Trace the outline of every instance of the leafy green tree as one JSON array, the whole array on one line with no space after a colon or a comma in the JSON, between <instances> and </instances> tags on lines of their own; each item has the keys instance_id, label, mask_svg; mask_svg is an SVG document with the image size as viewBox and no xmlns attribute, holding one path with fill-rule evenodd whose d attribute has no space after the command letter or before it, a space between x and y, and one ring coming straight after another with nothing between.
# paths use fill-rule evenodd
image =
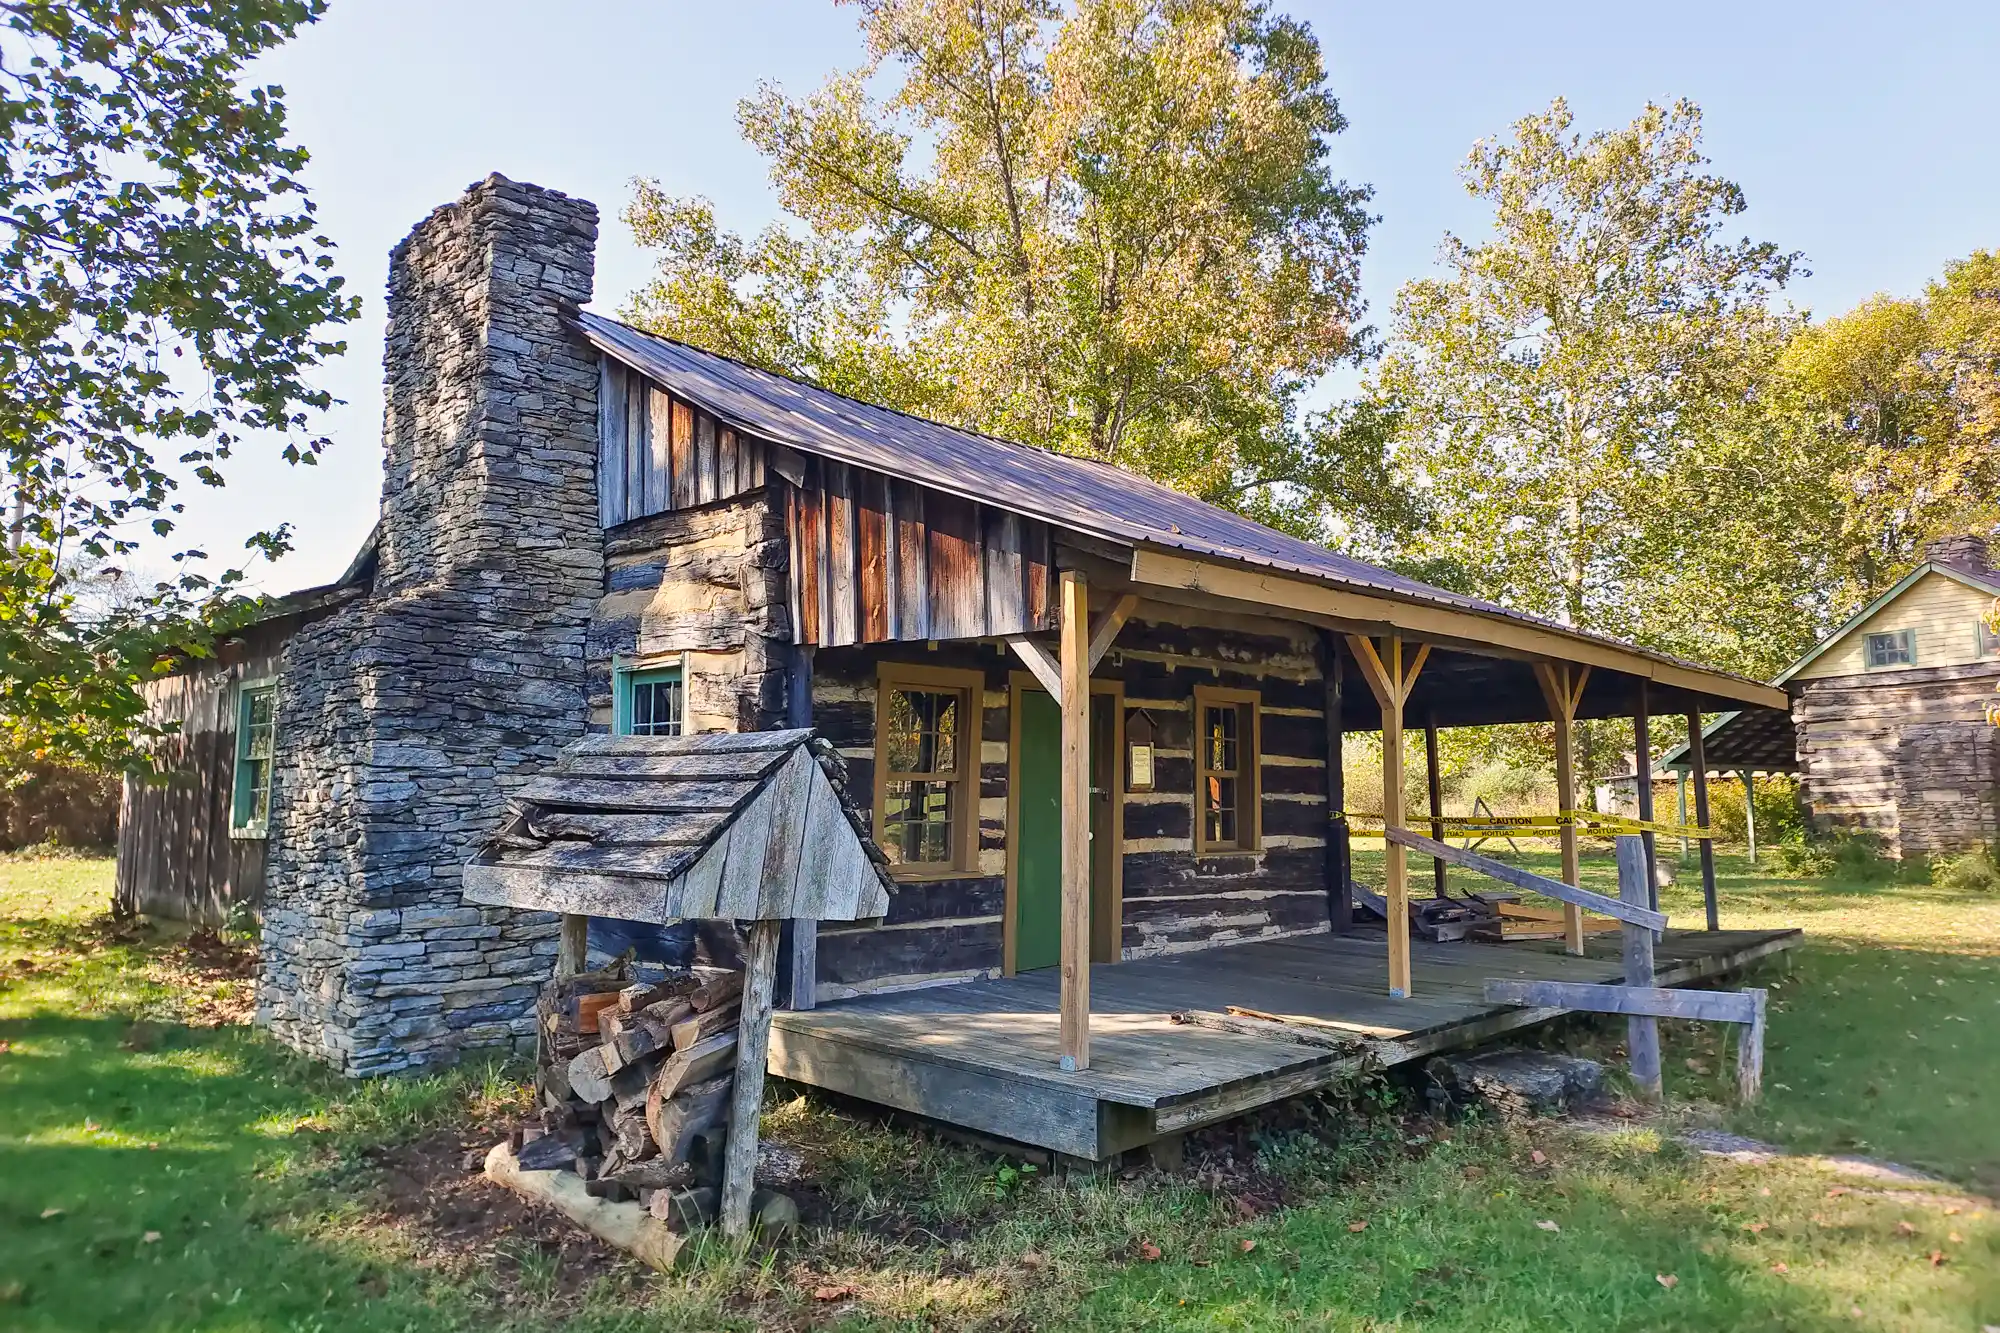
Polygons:
<instances>
[{"instance_id":1,"label":"leafy green tree","mask_svg":"<svg viewBox=\"0 0 2000 1333\"><path fill-rule=\"evenodd\" d=\"M721 228L706 200L673 198L643 180L626 214L641 244L658 252L659 273L631 302L630 316L654 330L895 407L1124 466L1304 531L1323 532L1336 507L1371 512L1394 497L1383 461L1383 414L1365 406L1305 419L1299 397L1314 380L1369 349L1357 289L1369 191L1335 177L1328 146L1345 125L1308 27L1244 0L899 0L859 0L869 61L800 99L768 85L738 107L743 134L769 161L772 182L792 222L747 239Z\"/></svg>"},{"instance_id":2,"label":"leafy green tree","mask_svg":"<svg viewBox=\"0 0 2000 1333\"><path fill-rule=\"evenodd\" d=\"M1733 421L1779 334L1767 302L1796 269L1797 258L1768 243L1727 239L1723 230L1746 206L1737 186L1704 170L1700 110L1691 103L1648 107L1626 127L1585 136L1575 132L1570 108L1560 100L1515 124L1510 139L1478 143L1462 171L1468 191L1493 208L1492 234L1477 242L1446 236L1441 275L1408 283L1395 299L1393 339L1377 385L1401 413L1400 457L1432 503L1432 515L1411 537L1418 550L1461 568L1476 591L1582 628L1648 639L1646 583L1670 575L1686 528L1703 520L1677 506L1710 438Z\"/></svg>"},{"instance_id":3,"label":"leafy green tree","mask_svg":"<svg viewBox=\"0 0 2000 1333\"><path fill-rule=\"evenodd\" d=\"M177 0L5 0L0 3L0 447L10 492L7 552L0 560L0 748L32 756L101 764L131 761L142 708L136 687L173 655L206 652L211 634L243 616L242 572L203 573L203 552L178 552L173 575L142 597L97 615L80 608L69 571L129 557L145 530L162 539L173 533L181 479L219 487L224 464L251 434L277 436L288 461L311 464L325 444L308 433L308 413L330 402L309 377L324 359L344 348L323 331L354 315L298 175L307 154L287 139L280 88L244 86L245 66L321 15L324 0L247 0L220 6ZM287 536L282 526L251 540L265 556L281 552Z\"/></svg>"}]
</instances>

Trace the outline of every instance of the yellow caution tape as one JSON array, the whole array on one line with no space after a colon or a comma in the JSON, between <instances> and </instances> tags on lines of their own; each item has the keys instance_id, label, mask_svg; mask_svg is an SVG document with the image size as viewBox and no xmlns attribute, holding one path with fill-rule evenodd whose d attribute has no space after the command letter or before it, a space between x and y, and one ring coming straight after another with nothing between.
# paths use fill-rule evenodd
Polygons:
<instances>
[{"instance_id":1,"label":"yellow caution tape","mask_svg":"<svg viewBox=\"0 0 2000 1333\"><path fill-rule=\"evenodd\" d=\"M1417 831L1437 823L1456 833L1479 833L1501 836L1512 834L1547 836L1566 827L1575 827L1588 832L1636 833L1649 832L1664 836L1706 839L1712 836L1710 829L1585 811L1566 811L1553 815L1490 816L1443 816L1434 820L1429 815L1419 815L1409 819L1408 826ZM1335 811L1334 817L1372 826L1386 826L1383 816Z\"/></svg>"}]
</instances>

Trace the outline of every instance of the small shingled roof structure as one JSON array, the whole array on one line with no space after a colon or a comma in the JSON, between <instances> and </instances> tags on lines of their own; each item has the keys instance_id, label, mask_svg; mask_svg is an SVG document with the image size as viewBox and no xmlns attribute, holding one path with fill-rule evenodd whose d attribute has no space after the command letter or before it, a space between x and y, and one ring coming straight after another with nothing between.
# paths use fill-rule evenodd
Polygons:
<instances>
[{"instance_id":1,"label":"small shingled roof structure","mask_svg":"<svg viewBox=\"0 0 2000 1333\"><path fill-rule=\"evenodd\" d=\"M1799 772L1796 735L1790 713L1781 710L1751 709L1726 712L1703 728L1703 757L1709 772L1752 772L1791 774ZM1692 769L1686 741L1668 751L1658 766L1662 771L1684 773Z\"/></svg>"},{"instance_id":2,"label":"small shingled roof structure","mask_svg":"<svg viewBox=\"0 0 2000 1333\"><path fill-rule=\"evenodd\" d=\"M527 782L511 799L506 822L465 868L463 896L470 903L656 923L693 919L856 921L885 916L891 890L885 862L842 795L845 779L838 756L808 729L673 737L590 735L568 747L552 770Z\"/></svg>"}]
</instances>

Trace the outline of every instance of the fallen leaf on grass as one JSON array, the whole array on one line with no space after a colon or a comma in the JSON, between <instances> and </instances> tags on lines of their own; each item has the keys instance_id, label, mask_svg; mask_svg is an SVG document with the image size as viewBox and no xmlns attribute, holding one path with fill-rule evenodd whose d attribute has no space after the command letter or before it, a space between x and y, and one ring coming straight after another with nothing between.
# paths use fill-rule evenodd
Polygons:
<instances>
[{"instance_id":1,"label":"fallen leaf on grass","mask_svg":"<svg viewBox=\"0 0 2000 1333\"><path fill-rule=\"evenodd\" d=\"M1046 1266L1047 1261L1045 1256L1035 1250L1028 1250L1021 1255L1019 1261L1020 1266L1030 1270L1038 1270Z\"/></svg>"},{"instance_id":2,"label":"fallen leaf on grass","mask_svg":"<svg viewBox=\"0 0 2000 1333\"><path fill-rule=\"evenodd\" d=\"M1760 1234L1768 1228L1768 1223L1760 1222L1743 1223L1742 1230L1756 1234Z\"/></svg>"},{"instance_id":3,"label":"fallen leaf on grass","mask_svg":"<svg viewBox=\"0 0 2000 1333\"><path fill-rule=\"evenodd\" d=\"M1677 1274L1665 1273L1658 1273L1655 1280L1664 1288L1670 1290L1677 1287L1679 1280Z\"/></svg>"},{"instance_id":4,"label":"fallen leaf on grass","mask_svg":"<svg viewBox=\"0 0 2000 1333\"><path fill-rule=\"evenodd\" d=\"M1150 1262L1158 1261L1162 1256L1162 1250L1157 1244L1149 1240L1142 1240L1138 1247L1139 1256L1143 1261Z\"/></svg>"},{"instance_id":5,"label":"fallen leaf on grass","mask_svg":"<svg viewBox=\"0 0 2000 1333\"><path fill-rule=\"evenodd\" d=\"M1948 1216L1958 1215L1962 1210L1960 1206L1956 1205L1947 1205L1942 1210L1943 1215Z\"/></svg>"},{"instance_id":6,"label":"fallen leaf on grass","mask_svg":"<svg viewBox=\"0 0 2000 1333\"><path fill-rule=\"evenodd\" d=\"M1685 1066L1690 1072L1700 1075L1708 1073L1708 1066L1699 1060L1693 1058L1689 1058L1684 1061Z\"/></svg>"},{"instance_id":7,"label":"fallen leaf on grass","mask_svg":"<svg viewBox=\"0 0 2000 1333\"><path fill-rule=\"evenodd\" d=\"M841 1284L816 1287L812 1294L813 1299L817 1301L828 1302L846 1299L854 1295L854 1289L851 1285Z\"/></svg>"},{"instance_id":8,"label":"fallen leaf on grass","mask_svg":"<svg viewBox=\"0 0 2000 1333\"><path fill-rule=\"evenodd\" d=\"M12 1281L0 1285L0 1305L4 1305L20 1303L25 1295L25 1287L21 1282Z\"/></svg>"},{"instance_id":9,"label":"fallen leaf on grass","mask_svg":"<svg viewBox=\"0 0 2000 1333\"><path fill-rule=\"evenodd\" d=\"M157 1231L147 1231L142 1236L142 1243L146 1244L150 1244L159 1242L161 1238L161 1233Z\"/></svg>"},{"instance_id":10,"label":"fallen leaf on grass","mask_svg":"<svg viewBox=\"0 0 2000 1333\"><path fill-rule=\"evenodd\" d=\"M11 1049L11 1041L0 1040L0 1056L8 1053Z\"/></svg>"},{"instance_id":11,"label":"fallen leaf on grass","mask_svg":"<svg viewBox=\"0 0 2000 1333\"><path fill-rule=\"evenodd\" d=\"M1958 1244L1964 1244L1962 1235L1956 1231L1948 1232L1947 1240L1951 1243Z\"/></svg>"},{"instance_id":12,"label":"fallen leaf on grass","mask_svg":"<svg viewBox=\"0 0 2000 1333\"><path fill-rule=\"evenodd\" d=\"M1850 1188L1839 1186L1828 1189L1826 1196L1828 1198L1837 1198L1851 1193Z\"/></svg>"},{"instance_id":13,"label":"fallen leaf on grass","mask_svg":"<svg viewBox=\"0 0 2000 1333\"><path fill-rule=\"evenodd\" d=\"M1352 1233L1358 1233L1366 1230L1369 1224L1366 1219L1353 1221L1348 1224L1348 1230Z\"/></svg>"},{"instance_id":14,"label":"fallen leaf on grass","mask_svg":"<svg viewBox=\"0 0 2000 1333\"><path fill-rule=\"evenodd\" d=\"M1788 1265L1782 1261L1773 1263L1770 1267L1770 1271L1775 1274L1782 1275L1789 1273Z\"/></svg>"},{"instance_id":15,"label":"fallen leaf on grass","mask_svg":"<svg viewBox=\"0 0 2000 1333\"><path fill-rule=\"evenodd\" d=\"M40 1214L41 1220L50 1220L63 1214L65 1210L60 1207L47 1207Z\"/></svg>"},{"instance_id":16,"label":"fallen leaf on grass","mask_svg":"<svg viewBox=\"0 0 2000 1333\"><path fill-rule=\"evenodd\" d=\"M1548 1160L1547 1155L1539 1149L1531 1150L1530 1158L1532 1162L1537 1165L1544 1165Z\"/></svg>"},{"instance_id":17,"label":"fallen leaf on grass","mask_svg":"<svg viewBox=\"0 0 2000 1333\"><path fill-rule=\"evenodd\" d=\"M1933 1267L1940 1267L1948 1262L1948 1256L1941 1250L1934 1250L1929 1253L1928 1257L1930 1262Z\"/></svg>"},{"instance_id":18,"label":"fallen leaf on grass","mask_svg":"<svg viewBox=\"0 0 2000 1333\"><path fill-rule=\"evenodd\" d=\"M1918 1229L1906 1220L1896 1222L1895 1230L1898 1235L1906 1237L1915 1235Z\"/></svg>"},{"instance_id":19,"label":"fallen leaf on grass","mask_svg":"<svg viewBox=\"0 0 2000 1333\"><path fill-rule=\"evenodd\" d=\"M1544 1219L1536 1221L1535 1226L1539 1229L1553 1233L1559 1233L1561 1229L1557 1222L1551 1220Z\"/></svg>"},{"instance_id":20,"label":"fallen leaf on grass","mask_svg":"<svg viewBox=\"0 0 2000 1333\"><path fill-rule=\"evenodd\" d=\"M1247 1238L1240 1240L1239 1245L1240 1252L1246 1254L1253 1252L1256 1248L1258 1242L1254 1239Z\"/></svg>"}]
</instances>

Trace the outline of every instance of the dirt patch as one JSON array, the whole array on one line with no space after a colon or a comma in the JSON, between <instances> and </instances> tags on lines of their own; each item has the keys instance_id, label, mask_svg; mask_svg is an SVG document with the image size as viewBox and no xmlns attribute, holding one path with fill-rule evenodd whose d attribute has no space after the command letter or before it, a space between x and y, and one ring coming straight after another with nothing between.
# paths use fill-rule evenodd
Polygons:
<instances>
[{"instance_id":1,"label":"dirt patch","mask_svg":"<svg viewBox=\"0 0 2000 1333\"><path fill-rule=\"evenodd\" d=\"M485 1154L506 1132L498 1125L445 1130L398 1144L362 1149L374 1222L395 1229L415 1250L418 1261L458 1274L476 1272L497 1287L503 1305L525 1300L563 1305L606 1278L641 1283L650 1271L551 1210L538 1208L485 1178L481 1170Z\"/></svg>"}]
</instances>

